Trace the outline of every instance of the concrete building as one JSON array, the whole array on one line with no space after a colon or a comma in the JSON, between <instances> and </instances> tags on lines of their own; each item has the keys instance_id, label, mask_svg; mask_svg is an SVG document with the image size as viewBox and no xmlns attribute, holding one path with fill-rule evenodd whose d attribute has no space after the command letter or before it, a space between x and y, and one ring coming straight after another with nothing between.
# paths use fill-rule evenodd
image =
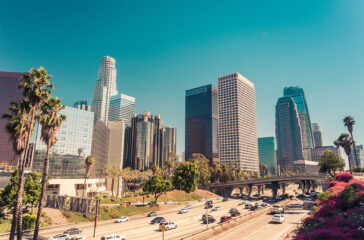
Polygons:
<instances>
[{"instance_id":1,"label":"concrete building","mask_svg":"<svg viewBox=\"0 0 364 240\"><path fill-rule=\"evenodd\" d=\"M259 163L266 164L267 166L267 173L273 175L277 173L276 168L277 170L276 151L276 142L274 137L263 137L258 139L259 159Z\"/></svg>"},{"instance_id":2,"label":"concrete building","mask_svg":"<svg viewBox=\"0 0 364 240\"><path fill-rule=\"evenodd\" d=\"M324 146L323 134L321 130L320 124L318 123L312 123L312 128L313 134L315 145L315 147L320 147Z\"/></svg>"},{"instance_id":3,"label":"concrete building","mask_svg":"<svg viewBox=\"0 0 364 240\"><path fill-rule=\"evenodd\" d=\"M160 149L161 147L160 154L160 166L163 166L166 161L170 159L170 154L171 152L176 153L176 128L174 128L167 126L162 126L160 129L160 140L161 138L160 145Z\"/></svg>"},{"instance_id":4,"label":"concrete building","mask_svg":"<svg viewBox=\"0 0 364 240\"><path fill-rule=\"evenodd\" d=\"M105 123L101 121L97 121L94 123L92 141L91 153L95 158L95 165L92 172L95 176L99 178L104 176L103 172L103 168L107 165L108 159L109 138L110 130L105 124Z\"/></svg>"},{"instance_id":5,"label":"concrete building","mask_svg":"<svg viewBox=\"0 0 364 240\"><path fill-rule=\"evenodd\" d=\"M78 109L87 111L91 111L91 106L89 106L87 100L82 100L75 102L73 105L73 107Z\"/></svg>"},{"instance_id":6,"label":"concrete building","mask_svg":"<svg viewBox=\"0 0 364 240\"><path fill-rule=\"evenodd\" d=\"M243 170L258 172L259 168L258 146L257 135L256 107L255 92L255 88L254 84L240 74L238 72L218 77L219 127L219 158L221 164L235 165Z\"/></svg>"},{"instance_id":7,"label":"concrete building","mask_svg":"<svg viewBox=\"0 0 364 240\"><path fill-rule=\"evenodd\" d=\"M282 97L278 99L276 107L276 129L277 151L277 157L278 171L282 172L282 170L294 171L294 162L300 160L304 160L302 138L301 131L299 114L298 113L297 106L294 101L292 97Z\"/></svg>"},{"instance_id":8,"label":"concrete building","mask_svg":"<svg viewBox=\"0 0 364 240\"><path fill-rule=\"evenodd\" d=\"M108 126L109 130L108 149L108 165L115 166L121 169L123 168L124 154L124 141L125 129L125 125L123 121L109 121Z\"/></svg>"},{"instance_id":9,"label":"concrete building","mask_svg":"<svg viewBox=\"0 0 364 240\"><path fill-rule=\"evenodd\" d=\"M2 118L3 114L10 114L9 109L11 102L19 102L22 98L22 90L18 88L20 82L19 78L23 75L28 73L8 72L0 72L0 163L11 165L17 165L18 159L17 155L13 149L13 143L9 140L9 135L6 131L5 127L9 120Z\"/></svg>"},{"instance_id":10,"label":"concrete building","mask_svg":"<svg viewBox=\"0 0 364 240\"><path fill-rule=\"evenodd\" d=\"M124 94L117 94L119 95L112 96L110 99L109 117L109 121L123 121L127 127L131 127L131 120L135 113L135 98Z\"/></svg>"},{"instance_id":11,"label":"concrete building","mask_svg":"<svg viewBox=\"0 0 364 240\"><path fill-rule=\"evenodd\" d=\"M349 160L351 163L352 168L358 167L363 168L364 168L364 149L363 145L358 145L354 148L356 149L357 163L355 159L354 150L352 150L350 157L349 155Z\"/></svg>"},{"instance_id":12,"label":"concrete building","mask_svg":"<svg viewBox=\"0 0 364 240\"><path fill-rule=\"evenodd\" d=\"M107 126L108 121L110 100L111 96L117 95L116 84L116 74L115 59L106 55L105 57L101 58L101 64L98 75L98 79L96 85L93 98L92 109L95 114L95 120L104 122Z\"/></svg>"},{"instance_id":13,"label":"concrete building","mask_svg":"<svg viewBox=\"0 0 364 240\"><path fill-rule=\"evenodd\" d=\"M311 160L315 162L319 162L321 158L326 151L331 151L335 153L339 156L340 155L339 152L338 148L337 148L333 146L322 146L320 147L316 147L312 150L311 155Z\"/></svg>"},{"instance_id":14,"label":"concrete building","mask_svg":"<svg viewBox=\"0 0 364 240\"><path fill-rule=\"evenodd\" d=\"M218 136L218 88L211 84L187 90L186 89L185 98L186 103L185 108L185 143L186 159L190 158L193 153L200 153L206 156L211 161L218 162L219 151Z\"/></svg>"}]
</instances>

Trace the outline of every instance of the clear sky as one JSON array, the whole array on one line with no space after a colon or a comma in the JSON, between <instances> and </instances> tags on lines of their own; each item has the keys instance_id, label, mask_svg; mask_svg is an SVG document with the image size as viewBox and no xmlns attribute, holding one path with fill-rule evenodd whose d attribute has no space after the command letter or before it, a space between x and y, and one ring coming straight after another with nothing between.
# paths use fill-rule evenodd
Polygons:
<instances>
[{"instance_id":1,"label":"clear sky","mask_svg":"<svg viewBox=\"0 0 364 240\"><path fill-rule=\"evenodd\" d=\"M281 71L285 74L284 85L304 87L308 103L312 122L319 122L322 127L326 144L330 144L340 133L345 132L342 122L343 117L350 114L356 119L355 134L357 143L364 143L364 90L364 1L358 0L345 1L341 0L260 0L216 1L210 0L152 1L148 0L90 1L71 1L63 0L31 1L3 0L0 5L0 71L27 71L32 67L44 66L52 75L56 88L55 95L62 98L63 104L70 105L76 100L85 99L91 102L101 57L108 55L117 60L117 87L120 92L136 97L136 112L146 110L161 115L164 124L177 127L178 154L184 151L184 93L187 89L211 83L217 84L217 76L238 71L254 83L256 88L258 131L258 136L274 136L275 122L275 103L282 94Z\"/></svg>"}]
</instances>

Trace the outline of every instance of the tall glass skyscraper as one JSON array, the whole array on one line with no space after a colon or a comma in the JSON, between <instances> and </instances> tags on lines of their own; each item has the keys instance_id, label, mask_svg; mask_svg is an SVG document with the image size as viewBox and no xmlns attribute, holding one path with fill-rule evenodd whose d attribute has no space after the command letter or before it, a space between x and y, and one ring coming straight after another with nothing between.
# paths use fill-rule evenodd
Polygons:
<instances>
[{"instance_id":1,"label":"tall glass skyscraper","mask_svg":"<svg viewBox=\"0 0 364 240\"><path fill-rule=\"evenodd\" d=\"M259 163L266 164L267 166L267 170L268 174L272 174L272 175L276 174L277 165L276 156L276 142L274 137L263 137L258 139L259 159Z\"/></svg>"},{"instance_id":2,"label":"tall glass skyscraper","mask_svg":"<svg viewBox=\"0 0 364 240\"><path fill-rule=\"evenodd\" d=\"M292 97L282 97L278 99L276 107L276 128L277 150L277 160L279 171L284 170L294 171L294 162L300 160L304 160L303 151L302 137L301 132L300 121L297 106L294 101Z\"/></svg>"},{"instance_id":3,"label":"tall glass skyscraper","mask_svg":"<svg viewBox=\"0 0 364 240\"><path fill-rule=\"evenodd\" d=\"M171 152L176 153L176 128L174 128L167 126L162 126L160 130L160 136L161 134L160 140L161 138L160 144L161 151L160 149L160 166L163 166L166 161L170 159L170 154Z\"/></svg>"},{"instance_id":4,"label":"tall glass skyscraper","mask_svg":"<svg viewBox=\"0 0 364 240\"><path fill-rule=\"evenodd\" d=\"M304 156L305 160L310 160L311 158L311 151L315 146L311 122L310 118L309 111L305 95L303 89L298 87L288 87L284 88L284 96L287 97L292 97L297 107L301 129L302 141L302 143L304 151Z\"/></svg>"},{"instance_id":5,"label":"tall glass skyscraper","mask_svg":"<svg viewBox=\"0 0 364 240\"><path fill-rule=\"evenodd\" d=\"M107 125L108 122L109 112L110 97L116 95L117 95L116 84L116 74L115 59L106 55L105 57L101 58L101 64L98 75L98 79L96 85L94 93L92 106L92 110L95 114L95 119L98 121L103 121Z\"/></svg>"},{"instance_id":6,"label":"tall glass skyscraper","mask_svg":"<svg viewBox=\"0 0 364 240\"><path fill-rule=\"evenodd\" d=\"M218 77L219 125L219 156L221 164L234 165L243 170L258 172L259 168L258 146L257 133L255 85L239 73L234 73Z\"/></svg>"},{"instance_id":7,"label":"tall glass skyscraper","mask_svg":"<svg viewBox=\"0 0 364 240\"><path fill-rule=\"evenodd\" d=\"M50 153L49 174L52 179L57 178L64 178L69 179L84 178L85 170L85 158L91 154L91 147L93 135L94 113L70 107L67 107L59 112L61 114L65 114L67 117L63 123L56 136L58 140L56 144L52 148ZM37 130L33 163L33 169L38 172L42 172L47 149L45 144L41 141L41 127L40 124ZM94 169L96 173L98 169Z\"/></svg>"},{"instance_id":8,"label":"tall glass skyscraper","mask_svg":"<svg viewBox=\"0 0 364 240\"><path fill-rule=\"evenodd\" d=\"M109 121L122 121L125 123L126 127L130 127L131 125L131 120L135 112L135 98L124 94L120 94L113 96L110 98L109 117Z\"/></svg>"},{"instance_id":9,"label":"tall glass skyscraper","mask_svg":"<svg viewBox=\"0 0 364 240\"><path fill-rule=\"evenodd\" d=\"M203 154L212 161L218 161L218 95L218 88L211 84L188 90L186 90L185 97L186 104L185 107L185 157L187 159L194 153L199 153Z\"/></svg>"}]
</instances>

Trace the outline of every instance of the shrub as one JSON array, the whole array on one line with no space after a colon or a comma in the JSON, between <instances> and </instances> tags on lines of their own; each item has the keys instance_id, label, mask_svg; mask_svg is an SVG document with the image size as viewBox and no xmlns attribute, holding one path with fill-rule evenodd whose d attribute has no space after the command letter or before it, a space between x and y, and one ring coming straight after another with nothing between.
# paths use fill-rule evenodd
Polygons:
<instances>
[{"instance_id":1,"label":"shrub","mask_svg":"<svg viewBox=\"0 0 364 240\"><path fill-rule=\"evenodd\" d=\"M353 180L353 178L352 174L351 174L347 172L343 172L345 173L338 174L335 176L335 180L338 181L342 181L347 183L352 180Z\"/></svg>"},{"instance_id":2,"label":"shrub","mask_svg":"<svg viewBox=\"0 0 364 240\"><path fill-rule=\"evenodd\" d=\"M23 220L23 227L25 230L30 229L36 228L35 227L35 225L37 216L34 214L26 214L28 213L24 214L22 218Z\"/></svg>"}]
</instances>

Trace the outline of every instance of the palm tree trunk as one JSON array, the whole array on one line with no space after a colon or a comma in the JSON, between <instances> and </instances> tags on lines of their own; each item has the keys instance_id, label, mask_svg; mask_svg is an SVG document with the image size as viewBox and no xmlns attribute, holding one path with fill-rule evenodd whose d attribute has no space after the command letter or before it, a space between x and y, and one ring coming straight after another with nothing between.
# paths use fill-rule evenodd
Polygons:
<instances>
[{"instance_id":1,"label":"palm tree trunk","mask_svg":"<svg viewBox=\"0 0 364 240\"><path fill-rule=\"evenodd\" d=\"M47 181L48 175L49 156L49 154L51 145L48 143L47 148L46 158L45 158L43 170L42 183L41 194L39 200L38 211L37 215L36 224L33 237L33 240L37 240L38 238L39 229L40 225L40 220L44 204L44 201L43 201L45 194Z\"/></svg>"},{"instance_id":2,"label":"palm tree trunk","mask_svg":"<svg viewBox=\"0 0 364 240\"><path fill-rule=\"evenodd\" d=\"M86 195L87 198L87 187L86 183L87 179L87 171L86 169L85 177L84 186L83 197L84 199Z\"/></svg>"},{"instance_id":3,"label":"palm tree trunk","mask_svg":"<svg viewBox=\"0 0 364 240\"><path fill-rule=\"evenodd\" d=\"M356 150L355 143L352 132L351 130L350 134L353 142L353 146L355 159L356 167L359 167L359 163L358 162Z\"/></svg>"},{"instance_id":4,"label":"palm tree trunk","mask_svg":"<svg viewBox=\"0 0 364 240\"><path fill-rule=\"evenodd\" d=\"M114 176L112 179L111 187L112 193L112 197L114 197Z\"/></svg>"},{"instance_id":5,"label":"palm tree trunk","mask_svg":"<svg viewBox=\"0 0 364 240\"><path fill-rule=\"evenodd\" d=\"M120 192L120 177L118 177L117 190L117 197L120 197L120 194L119 196Z\"/></svg>"}]
</instances>

